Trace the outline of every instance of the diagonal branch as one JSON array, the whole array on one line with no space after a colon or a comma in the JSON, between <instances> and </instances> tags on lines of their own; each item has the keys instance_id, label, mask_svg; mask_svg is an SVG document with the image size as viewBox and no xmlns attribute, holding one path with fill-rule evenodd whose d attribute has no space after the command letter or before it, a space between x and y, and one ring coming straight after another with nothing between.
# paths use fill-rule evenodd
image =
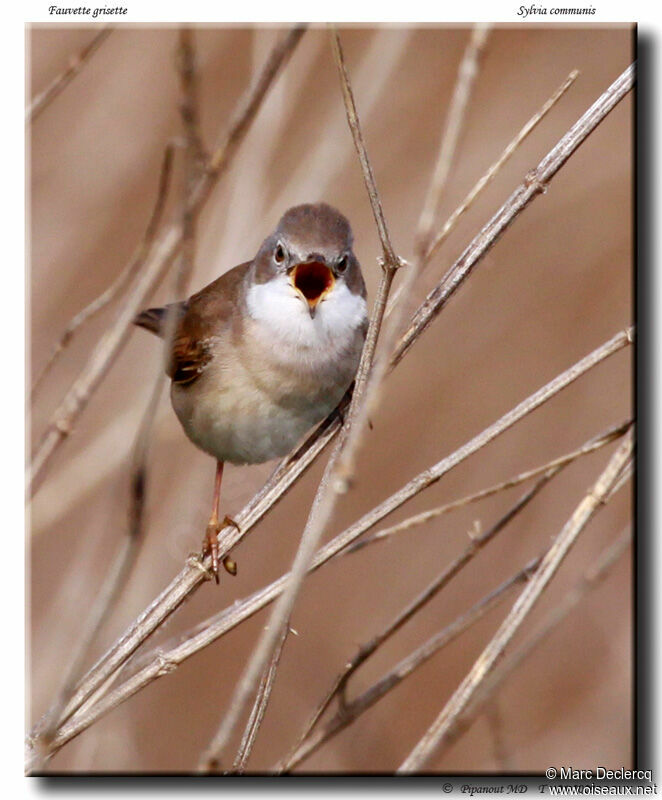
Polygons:
<instances>
[{"instance_id":1,"label":"diagonal branch","mask_svg":"<svg viewBox=\"0 0 662 800\"><path fill-rule=\"evenodd\" d=\"M83 68L95 51L112 32L112 27L108 26L101 29L92 39L77 55L70 57L69 63L66 69L57 76L53 80L44 90L33 98L26 112L26 122L33 122L46 107L61 93Z\"/></svg>"},{"instance_id":2,"label":"diagonal branch","mask_svg":"<svg viewBox=\"0 0 662 800\"><path fill-rule=\"evenodd\" d=\"M415 238L415 248L418 260L423 261L427 256L431 237L439 203L448 179L461 133L467 107L478 72L479 60L486 45L490 30L490 26L484 23L475 23L458 71L458 75L448 111L447 120L432 178L428 187Z\"/></svg>"},{"instance_id":3,"label":"diagonal branch","mask_svg":"<svg viewBox=\"0 0 662 800\"><path fill-rule=\"evenodd\" d=\"M597 587L608 575L614 565L630 546L632 539L632 533L628 528L613 543L606 547L573 589L568 592L561 601L546 617L536 631L500 663L485 680L464 712L456 718L450 727L440 748L440 755L469 728L488 700L492 699L505 681L520 665L566 618L589 592ZM616 485L606 500L617 490Z\"/></svg>"},{"instance_id":4,"label":"diagonal branch","mask_svg":"<svg viewBox=\"0 0 662 800\"><path fill-rule=\"evenodd\" d=\"M425 524L431 520L456 509L514 487L546 472L556 467L562 467L567 465L581 457L605 446L624 434L632 424L632 420L628 420L587 441L579 448L533 469L527 470L500 483L464 497L412 516L399 523L376 532L369 537L357 541L345 550L345 555L355 552L366 546L389 538L413 527Z\"/></svg>"},{"instance_id":5,"label":"diagonal branch","mask_svg":"<svg viewBox=\"0 0 662 800\"><path fill-rule=\"evenodd\" d=\"M456 691L423 737L417 744L398 769L399 774L419 771L444 741L455 720L464 709L507 646L535 604L573 545L596 511L604 502L618 479L621 471L632 455L634 444L633 432L631 430L611 458L603 472L576 509L553 543L530 582L525 588L492 639L488 644Z\"/></svg>"},{"instance_id":6,"label":"diagonal branch","mask_svg":"<svg viewBox=\"0 0 662 800\"><path fill-rule=\"evenodd\" d=\"M141 241L133 256L110 286L71 319L60 337L53 347L47 360L34 381L31 392L31 402L36 394L48 374L70 342L78 329L108 305L120 294L127 284L143 267L161 223L169 189L173 162L174 146L171 142L165 148L160 171L158 189L154 207Z\"/></svg>"}]
</instances>

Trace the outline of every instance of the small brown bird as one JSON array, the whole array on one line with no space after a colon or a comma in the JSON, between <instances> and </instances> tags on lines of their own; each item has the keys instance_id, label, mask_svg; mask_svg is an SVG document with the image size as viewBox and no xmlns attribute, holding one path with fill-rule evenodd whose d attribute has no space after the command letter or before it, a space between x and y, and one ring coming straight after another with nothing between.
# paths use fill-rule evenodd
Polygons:
<instances>
[{"instance_id":1,"label":"small brown bird","mask_svg":"<svg viewBox=\"0 0 662 800\"><path fill-rule=\"evenodd\" d=\"M218 460L212 511L203 543L203 555L211 552L213 573L218 583L219 501L224 462L255 465L287 454L311 427L322 420L337 406L355 376L367 330L366 290L360 266L352 248L353 236L347 219L331 206L321 203L296 206L285 212L274 232L265 239L253 260L233 268L186 301L140 312L134 323L164 337L169 313L177 316L168 373L172 380L171 397L173 408L191 442ZM226 569L233 572L233 563L226 559Z\"/></svg>"}]
</instances>

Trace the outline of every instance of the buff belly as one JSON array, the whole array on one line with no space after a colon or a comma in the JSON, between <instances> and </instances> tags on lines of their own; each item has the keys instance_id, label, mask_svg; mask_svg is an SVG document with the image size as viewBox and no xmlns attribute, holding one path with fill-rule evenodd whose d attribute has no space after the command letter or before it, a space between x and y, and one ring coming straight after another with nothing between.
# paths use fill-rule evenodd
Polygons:
<instances>
[{"instance_id":1,"label":"buff belly","mask_svg":"<svg viewBox=\"0 0 662 800\"><path fill-rule=\"evenodd\" d=\"M256 464L286 455L311 427L323 420L338 404L352 379L353 373L336 376L336 380L315 386L305 387L309 390L301 393L291 392L286 385L277 393L267 393L240 371L231 382L214 380L214 376L204 373L191 388L173 384L171 394L173 407L189 439L201 449L220 460L238 464Z\"/></svg>"}]
</instances>

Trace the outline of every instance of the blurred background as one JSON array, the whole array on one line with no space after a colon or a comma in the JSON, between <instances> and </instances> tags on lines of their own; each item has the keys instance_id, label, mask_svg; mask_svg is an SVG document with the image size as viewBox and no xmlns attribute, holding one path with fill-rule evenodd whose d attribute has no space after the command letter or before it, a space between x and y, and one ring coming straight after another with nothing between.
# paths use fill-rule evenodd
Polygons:
<instances>
[{"instance_id":1,"label":"blurred background","mask_svg":"<svg viewBox=\"0 0 662 800\"><path fill-rule=\"evenodd\" d=\"M460 446L550 379L632 322L632 98L630 94L612 112L489 253L472 277L391 375L359 457L357 485L340 502L326 538L338 532L422 470ZM111 284L135 251L151 215L164 145L180 133L176 27L121 27L112 31L72 83L29 125L29 365L35 377L70 319ZM56 452L31 503L29 573L30 726L51 705L90 605L127 528L129 461L136 433L162 361L157 339L136 329L66 441ZM504 684L492 706L429 768L444 772L542 771L550 764L588 768L632 765L632 567L629 556L619 560L606 579ZM327 30L315 27L306 32L200 217L191 293L253 254L287 207L322 199L341 209L351 221L371 300L377 288L381 249L345 115ZM527 139L446 241L415 289L412 311L526 174L633 60L632 27L537 27L492 29L437 222L441 224L529 118L576 68L581 73L573 87ZM268 771L291 745L344 663L464 549L476 522L486 531L525 490L520 486L329 564L307 580L296 606L275 689L248 769ZM384 26L341 29L341 36L363 129L395 250L411 261L414 237L469 28ZM60 751L49 765L56 771L191 771L213 735L270 610L255 616L103 718ZM388 523L476 491L569 451L632 414L632 351L626 347L393 514ZM181 568L188 554L199 546L210 508L215 463L186 440L164 391L154 430L147 501L148 534L129 583L87 662L99 656ZM441 593L355 675L348 688L353 696L547 547L607 463L613 444L568 467ZM452 694L512 604L512 598L461 636L299 767L310 772L390 772L397 768ZM292 562L327 453L233 553L239 575L203 585L146 647L186 629L281 575ZM195 30L202 135L211 149L280 32L268 27L202 27ZM632 524L629 483L589 525L515 641L534 630L608 544ZM30 410L32 448L36 446L51 416L121 306L120 299L79 331L36 394ZM98 27L30 27L28 31L28 100L44 89L90 41ZM226 468L221 513L236 514L268 477L275 464ZM168 275L149 304L172 300L173 280ZM167 215L176 213L177 174Z\"/></svg>"}]
</instances>

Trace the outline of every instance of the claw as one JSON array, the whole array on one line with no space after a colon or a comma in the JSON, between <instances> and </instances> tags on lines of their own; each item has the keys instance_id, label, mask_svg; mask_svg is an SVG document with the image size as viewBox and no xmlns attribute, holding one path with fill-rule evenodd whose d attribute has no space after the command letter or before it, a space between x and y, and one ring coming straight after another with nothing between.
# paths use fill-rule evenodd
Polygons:
<instances>
[{"instance_id":1,"label":"claw","mask_svg":"<svg viewBox=\"0 0 662 800\"><path fill-rule=\"evenodd\" d=\"M222 528L215 514L213 514L207 526L205 535L202 546L202 556L211 555L211 571L214 576L215 582L219 585L219 559L217 535Z\"/></svg>"}]
</instances>

